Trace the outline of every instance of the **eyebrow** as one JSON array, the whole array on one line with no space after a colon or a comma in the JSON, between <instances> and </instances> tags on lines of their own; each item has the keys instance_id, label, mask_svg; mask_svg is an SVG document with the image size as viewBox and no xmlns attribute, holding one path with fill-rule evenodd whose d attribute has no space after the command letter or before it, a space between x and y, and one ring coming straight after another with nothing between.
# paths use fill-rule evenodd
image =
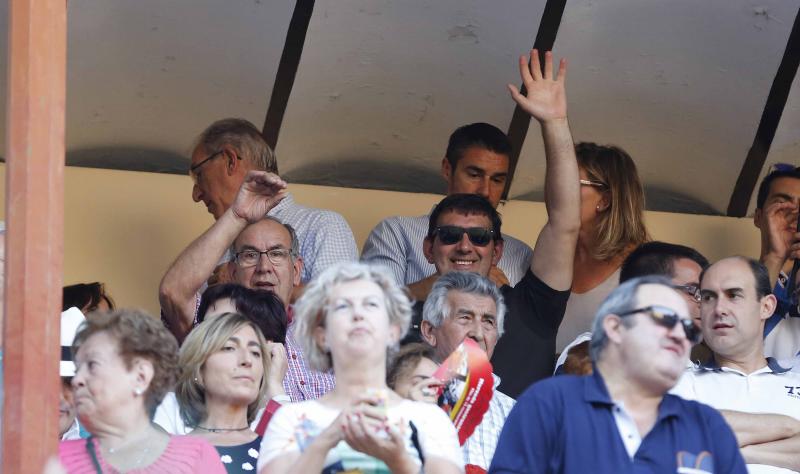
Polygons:
<instances>
[{"instance_id":1,"label":"eyebrow","mask_svg":"<svg viewBox=\"0 0 800 474\"><path fill-rule=\"evenodd\" d=\"M239 252L244 251L250 250L257 251L261 252L258 248L251 245L245 244L238 250ZM289 249L281 244L276 244L268 248L264 251L268 251L278 249L282 249L287 250Z\"/></svg>"},{"instance_id":2,"label":"eyebrow","mask_svg":"<svg viewBox=\"0 0 800 474\"><path fill-rule=\"evenodd\" d=\"M778 198L791 201L792 200L796 197L786 193L777 193L770 196L770 199L774 199Z\"/></svg>"}]
</instances>

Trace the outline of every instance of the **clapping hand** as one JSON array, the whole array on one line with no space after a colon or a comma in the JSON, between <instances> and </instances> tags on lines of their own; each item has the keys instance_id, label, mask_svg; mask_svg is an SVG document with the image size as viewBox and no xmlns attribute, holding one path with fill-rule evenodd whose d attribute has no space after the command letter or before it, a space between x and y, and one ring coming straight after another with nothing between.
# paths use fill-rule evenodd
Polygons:
<instances>
[{"instance_id":1,"label":"clapping hand","mask_svg":"<svg viewBox=\"0 0 800 474\"><path fill-rule=\"evenodd\" d=\"M521 79L526 90L524 96L515 85L509 84L508 88L514 101L525 111L542 123L567 118L567 111L565 87L566 67L566 59L561 59L557 74L553 74L552 53L548 50L545 54L545 66L543 75L540 65L538 50L534 49L530 54L530 65L524 55L519 58L519 64Z\"/></svg>"}]
</instances>

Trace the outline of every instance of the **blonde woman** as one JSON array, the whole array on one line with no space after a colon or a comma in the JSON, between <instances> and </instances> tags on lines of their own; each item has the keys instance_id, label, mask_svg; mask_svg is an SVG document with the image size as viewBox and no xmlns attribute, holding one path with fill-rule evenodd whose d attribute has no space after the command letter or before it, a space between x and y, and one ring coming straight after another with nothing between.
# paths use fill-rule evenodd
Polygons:
<instances>
[{"instance_id":1,"label":"blonde woman","mask_svg":"<svg viewBox=\"0 0 800 474\"><path fill-rule=\"evenodd\" d=\"M296 336L313 369L324 371L332 367L336 376L336 388L320 399L282 406L274 415L264 436L259 461L259 472L263 474L360 472L369 473L463 473L463 462L454 427L443 411L437 405L403 399L386 385L387 357L408 329L411 313L411 303L386 270L360 263L345 263L330 268L310 283L295 308Z\"/></svg>"},{"instance_id":2,"label":"blonde woman","mask_svg":"<svg viewBox=\"0 0 800 474\"><path fill-rule=\"evenodd\" d=\"M615 146L605 146L584 142L576 145L576 154L579 167L581 188L581 224L574 262L573 283L564 318L559 328L556 347L560 351L583 332L590 331L593 316L602 301L618 284L620 266L629 253L639 245L649 240L644 221L644 192L634 161L624 150Z\"/></svg>"},{"instance_id":3,"label":"blonde woman","mask_svg":"<svg viewBox=\"0 0 800 474\"><path fill-rule=\"evenodd\" d=\"M240 473L253 472L256 466L261 438L250 427L268 391L267 374L269 347L256 323L247 317L237 313L224 313L207 319L190 332L180 349L179 364L183 369L175 390L182 418L186 426L193 430L188 434L205 439L217 449L220 458L228 473Z\"/></svg>"}]
</instances>

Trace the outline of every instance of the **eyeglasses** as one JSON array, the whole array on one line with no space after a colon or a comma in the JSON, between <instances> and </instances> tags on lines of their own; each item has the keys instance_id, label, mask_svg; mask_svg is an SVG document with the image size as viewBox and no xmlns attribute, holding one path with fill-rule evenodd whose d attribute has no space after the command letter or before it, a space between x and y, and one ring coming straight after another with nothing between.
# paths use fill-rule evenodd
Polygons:
<instances>
[{"instance_id":1,"label":"eyeglasses","mask_svg":"<svg viewBox=\"0 0 800 474\"><path fill-rule=\"evenodd\" d=\"M579 181L581 185L603 188L607 187L607 185L606 184L599 181L595 181L583 179L580 179Z\"/></svg>"},{"instance_id":2,"label":"eyeglasses","mask_svg":"<svg viewBox=\"0 0 800 474\"><path fill-rule=\"evenodd\" d=\"M224 150L220 150L210 155L205 159L194 165L190 167L189 174L193 180L196 185L199 174L195 171L200 168L206 163L223 153Z\"/></svg>"},{"instance_id":3,"label":"eyeglasses","mask_svg":"<svg viewBox=\"0 0 800 474\"><path fill-rule=\"evenodd\" d=\"M687 339L693 344L699 343L702 337L701 330L694 323L691 319L681 317L678 313L671 309L663 306L653 305L620 313L618 316L622 317L642 313L648 313L654 321L658 324L669 329L673 328L680 322Z\"/></svg>"},{"instance_id":4,"label":"eyeglasses","mask_svg":"<svg viewBox=\"0 0 800 474\"><path fill-rule=\"evenodd\" d=\"M685 285L672 285L676 289L682 291L690 296L697 302L701 302L701 294L699 286L694 284L689 284Z\"/></svg>"},{"instance_id":5,"label":"eyeglasses","mask_svg":"<svg viewBox=\"0 0 800 474\"><path fill-rule=\"evenodd\" d=\"M261 255L266 255L269 260L273 265L278 266L285 264L292 253L290 250L283 248L275 248L263 251L251 250L244 250L235 254L235 261L240 267L245 268L254 266L258 264L260 259Z\"/></svg>"},{"instance_id":6,"label":"eyeglasses","mask_svg":"<svg viewBox=\"0 0 800 474\"><path fill-rule=\"evenodd\" d=\"M434 231L434 236L438 236L443 245L449 245L455 244L461 241L463 235L466 233L471 243L474 245L482 247L487 245L492 241L494 234L494 230L477 227L466 228L458 226L439 226Z\"/></svg>"}]
</instances>

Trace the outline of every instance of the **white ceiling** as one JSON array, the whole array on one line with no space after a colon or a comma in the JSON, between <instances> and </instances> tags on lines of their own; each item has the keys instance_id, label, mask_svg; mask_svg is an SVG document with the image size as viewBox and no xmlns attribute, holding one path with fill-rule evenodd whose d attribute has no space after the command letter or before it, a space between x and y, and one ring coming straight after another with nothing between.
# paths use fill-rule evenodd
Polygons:
<instances>
[{"instance_id":1,"label":"white ceiling","mask_svg":"<svg viewBox=\"0 0 800 474\"><path fill-rule=\"evenodd\" d=\"M463 0L317 0L277 146L282 175L295 182L409 191L444 192L438 172L449 134L459 125L484 120L506 130L514 108L504 85L519 82L515 58L532 46L546 0L467 1ZM646 186L650 209L724 214L738 173L751 144L799 6L800 0L635 0L568 0L555 45L555 55L569 58L568 88L570 119L575 139L621 145L634 157ZM192 140L211 120L238 115L262 126L294 5L291 0L69 0L67 136L68 164L168 172L185 172ZM541 199L544 159L537 125L532 124L523 148L510 198ZM800 162L800 94L796 79L767 162ZM0 68L6 72L6 37L0 34ZM7 1L0 3L0 27L7 21ZM0 114L0 131L5 132L5 116ZM1 74L0 85L5 89L6 74Z\"/></svg>"}]
</instances>

